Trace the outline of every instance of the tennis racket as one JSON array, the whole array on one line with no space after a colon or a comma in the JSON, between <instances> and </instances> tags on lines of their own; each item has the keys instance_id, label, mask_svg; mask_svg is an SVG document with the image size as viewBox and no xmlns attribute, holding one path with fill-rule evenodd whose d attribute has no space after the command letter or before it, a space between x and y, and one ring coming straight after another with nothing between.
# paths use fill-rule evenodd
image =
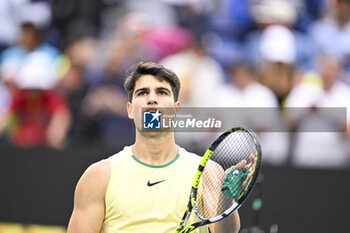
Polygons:
<instances>
[{"instance_id":1,"label":"tennis racket","mask_svg":"<svg viewBox=\"0 0 350 233\"><path fill-rule=\"evenodd\" d=\"M188 233L201 226L217 222L222 220L229 216L241 206L251 192L257 179L260 168L261 158L261 148L257 136L250 130L245 128L237 127L229 130L220 135L211 145L204 154L194 178L189 201L184 215L175 233ZM199 221L186 226L191 214L192 208L198 217Z\"/></svg>"}]
</instances>

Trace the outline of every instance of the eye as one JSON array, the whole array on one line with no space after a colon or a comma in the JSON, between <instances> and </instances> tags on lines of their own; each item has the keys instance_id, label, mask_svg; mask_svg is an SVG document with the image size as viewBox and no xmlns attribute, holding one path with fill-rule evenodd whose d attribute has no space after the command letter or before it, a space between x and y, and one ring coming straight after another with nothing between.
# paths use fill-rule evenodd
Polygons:
<instances>
[{"instance_id":1,"label":"eye","mask_svg":"<svg viewBox=\"0 0 350 233\"><path fill-rule=\"evenodd\" d=\"M157 90L157 94L160 95L169 96L171 93L168 89L164 88L160 88Z\"/></svg>"},{"instance_id":2,"label":"eye","mask_svg":"<svg viewBox=\"0 0 350 233\"><path fill-rule=\"evenodd\" d=\"M168 95L168 92L166 91L160 90L159 93L161 95Z\"/></svg>"},{"instance_id":3,"label":"eye","mask_svg":"<svg viewBox=\"0 0 350 233\"><path fill-rule=\"evenodd\" d=\"M137 94L137 96L142 96L147 94L147 91L139 91Z\"/></svg>"}]
</instances>

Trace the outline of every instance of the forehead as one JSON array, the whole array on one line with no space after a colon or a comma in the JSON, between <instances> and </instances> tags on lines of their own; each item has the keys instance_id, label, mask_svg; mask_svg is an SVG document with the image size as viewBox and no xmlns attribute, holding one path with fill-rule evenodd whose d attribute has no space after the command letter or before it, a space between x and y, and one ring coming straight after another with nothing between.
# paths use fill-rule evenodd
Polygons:
<instances>
[{"instance_id":1,"label":"forehead","mask_svg":"<svg viewBox=\"0 0 350 233\"><path fill-rule=\"evenodd\" d=\"M163 80L161 80L152 75L143 75L135 82L135 86L134 90L136 90L142 88L155 88L162 87L167 88L170 90L171 90L171 86L167 81Z\"/></svg>"}]
</instances>

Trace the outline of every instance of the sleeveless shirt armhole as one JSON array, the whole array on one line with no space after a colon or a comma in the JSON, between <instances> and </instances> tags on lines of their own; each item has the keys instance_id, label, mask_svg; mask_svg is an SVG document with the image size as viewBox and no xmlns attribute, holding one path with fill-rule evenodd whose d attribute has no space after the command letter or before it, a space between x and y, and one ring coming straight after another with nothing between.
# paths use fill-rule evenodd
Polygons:
<instances>
[{"instance_id":1,"label":"sleeveless shirt armhole","mask_svg":"<svg viewBox=\"0 0 350 233\"><path fill-rule=\"evenodd\" d=\"M113 167L113 161L112 163L113 158L111 157L107 159L108 163L109 163L110 175L107 187L105 194L105 211L106 215L108 213L108 209L107 209L110 203L110 196L109 194L111 193L111 189L112 187L111 182L114 178L115 175L113 171L114 170Z\"/></svg>"}]
</instances>

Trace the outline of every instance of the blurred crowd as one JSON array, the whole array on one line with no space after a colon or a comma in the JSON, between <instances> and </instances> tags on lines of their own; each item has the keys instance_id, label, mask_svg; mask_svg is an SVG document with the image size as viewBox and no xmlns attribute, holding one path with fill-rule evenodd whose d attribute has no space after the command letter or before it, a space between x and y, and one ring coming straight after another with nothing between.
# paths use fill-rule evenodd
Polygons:
<instances>
[{"instance_id":1,"label":"blurred crowd","mask_svg":"<svg viewBox=\"0 0 350 233\"><path fill-rule=\"evenodd\" d=\"M140 61L156 61L173 70L181 80L180 100L183 106L200 107L270 108L275 110L274 117L262 121L261 116L253 116L249 126L259 132L264 156L263 162L275 165L291 164L302 167L333 168L349 167L350 155L350 0L123 0L0 0L0 143L24 147L46 146L58 149L76 145L91 145L95 143L109 146L129 144L133 142L134 134L133 122L127 118L125 107L127 100L123 85L129 66ZM203 137L185 136L187 144L207 147L208 143ZM321 112L319 108L345 108L344 118L340 120L331 111ZM268 126L281 122L287 122L286 129L272 132ZM321 132L313 132L307 128L314 122L322 126ZM284 111L292 108L302 108L306 111ZM260 122L254 125L257 118Z\"/></svg>"}]
</instances>

